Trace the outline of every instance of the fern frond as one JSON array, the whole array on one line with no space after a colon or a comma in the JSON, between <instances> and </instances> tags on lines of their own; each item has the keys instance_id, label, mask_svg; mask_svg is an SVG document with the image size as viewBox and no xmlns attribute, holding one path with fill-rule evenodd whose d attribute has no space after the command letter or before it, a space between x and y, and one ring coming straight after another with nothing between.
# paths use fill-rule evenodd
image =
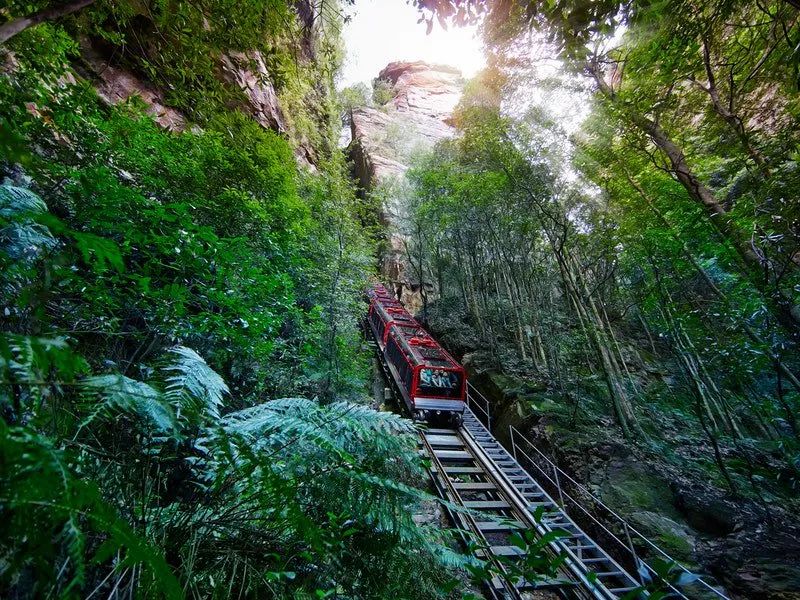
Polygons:
<instances>
[{"instance_id":1,"label":"fern frond","mask_svg":"<svg viewBox=\"0 0 800 600\"><path fill-rule=\"evenodd\" d=\"M303 457L307 461L313 457L318 459L325 455L330 462L341 461L350 462L354 458L341 446L341 441L331 434L331 429L322 426L322 409L318 403L301 398L291 398L272 401L226 415L221 421L221 426L226 433L235 437L242 437L251 448L285 458Z\"/></svg>"},{"instance_id":2,"label":"fern frond","mask_svg":"<svg viewBox=\"0 0 800 600\"><path fill-rule=\"evenodd\" d=\"M42 225L33 223L13 223L0 230L0 249L14 260L32 261L44 252L57 246L57 241L51 234L48 228Z\"/></svg>"},{"instance_id":3,"label":"fern frond","mask_svg":"<svg viewBox=\"0 0 800 600\"><path fill-rule=\"evenodd\" d=\"M0 339L0 379L13 382L21 387L20 403L24 410L29 410L33 407L38 406L49 377L55 373L62 380L67 380L80 370L80 361L73 358L64 338L38 338L14 334L1 334ZM0 387L0 403L9 402L10 387ZM54 380L53 387L58 385Z\"/></svg>"},{"instance_id":4,"label":"fern frond","mask_svg":"<svg viewBox=\"0 0 800 600\"><path fill-rule=\"evenodd\" d=\"M38 196L29 190L17 187L0 185L0 218L7 219L11 222L0 230L0 249L14 260L31 261L47 250L56 246L57 242L46 226L34 222L32 217L47 212L47 206Z\"/></svg>"},{"instance_id":5,"label":"fern frond","mask_svg":"<svg viewBox=\"0 0 800 600\"><path fill-rule=\"evenodd\" d=\"M0 216L11 219L19 216L41 214L47 212L47 206L41 198L29 189L14 186L4 185L0 185Z\"/></svg>"},{"instance_id":6,"label":"fern frond","mask_svg":"<svg viewBox=\"0 0 800 600\"><path fill-rule=\"evenodd\" d=\"M22 577L33 568L44 586L51 581L55 589L62 560L56 560L65 551L71 562L72 579L66 586L74 592L62 594L67 597L80 595L79 587L89 560L95 565L102 565L118 555L122 557L120 564L142 566L161 596L178 599L182 597L180 585L160 551L134 532L119 516L115 508L103 500L96 484L82 472L79 477L71 468L63 451L55 449L49 440L27 428L9 427L0 419L0 501L4 514L4 532L8 536L4 543L4 581ZM106 540L87 557L87 532ZM53 531L60 531L59 544L54 544Z\"/></svg>"},{"instance_id":7,"label":"fern frond","mask_svg":"<svg viewBox=\"0 0 800 600\"><path fill-rule=\"evenodd\" d=\"M177 427L176 418L172 408L159 391L146 383L135 380L122 375L102 375L87 378L83 381L84 397L99 398L101 402L93 407L88 417L83 420L81 427L85 427L98 417L102 415L112 416L117 413L122 412L136 415L149 422L161 433L177 433Z\"/></svg>"},{"instance_id":8,"label":"fern frond","mask_svg":"<svg viewBox=\"0 0 800 600\"><path fill-rule=\"evenodd\" d=\"M398 415L390 412L377 411L366 405L343 402L336 402L329 405L331 411L340 410L347 413L348 420L352 423L371 430L378 430L386 433L395 435L400 434L416 434L417 430L413 422Z\"/></svg>"},{"instance_id":9,"label":"fern frond","mask_svg":"<svg viewBox=\"0 0 800 600\"><path fill-rule=\"evenodd\" d=\"M84 560L86 542L85 535L79 525L77 515L73 513L68 516L61 531L60 538L65 547L67 555L72 564L72 569L73 575L65 587L64 595L69 596L71 592L78 592L84 583L85 577L85 558Z\"/></svg>"},{"instance_id":10,"label":"fern frond","mask_svg":"<svg viewBox=\"0 0 800 600\"><path fill-rule=\"evenodd\" d=\"M230 393L229 388L220 375L210 368L203 358L190 348L179 346L169 350L175 356L176 361L163 368L167 374L165 395L167 399L176 409L180 416L182 408L190 408L193 413L200 416L201 420L208 418L215 420L219 419L224 396Z\"/></svg>"}]
</instances>

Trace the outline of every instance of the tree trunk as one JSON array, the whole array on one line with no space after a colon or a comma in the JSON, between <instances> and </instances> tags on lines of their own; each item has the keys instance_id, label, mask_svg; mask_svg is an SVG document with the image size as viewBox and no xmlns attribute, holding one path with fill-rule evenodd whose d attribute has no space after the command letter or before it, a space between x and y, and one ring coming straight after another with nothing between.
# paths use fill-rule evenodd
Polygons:
<instances>
[{"instance_id":1,"label":"tree trunk","mask_svg":"<svg viewBox=\"0 0 800 600\"><path fill-rule=\"evenodd\" d=\"M75 0L63 5L44 9L27 17L20 17L12 20L0 26L0 46L19 33L32 26L48 21L53 21L78 11L94 3L95 0Z\"/></svg>"},{"instance_id":2,"label":"tree trunk","mask_svg":"<svg viewBox=\"0 0 800 600\"><path fill-rule=\"evenodd\" d=\"M711 55L708 40L703 40L703 62L708 82L706 87L697 82L692 80L698 87L708 94L714 111L724 120L737 136L743 149L753 161L765 179L770 177L770 171L766 160L759 150L753 146L749 133L745 128L743 120L733 112L733 90L730 91L730 108L721 99L711 63Z\"/></svg>"},{"instance_id":3,"label":"tree trunk","mask_svg":"<svg viewBox=\"0 0 800 600\"><path fill-rule=\"evenodd\" d=\"M773 264L765 257L759 254L733 221L724 206L718 201L713 192L701 182L688 163L682 150L655 121L620 104L614 91L605 80L599 65L591 63L585 67L595 80L602 95L625 111L626 116L632 124L648 135L653 142L666 156L671 166L671 172L686 190L691 198L703 207L712 225L725 239L729 240L744 264L754 285L774 300L779 318L795 331L800 330L800 307L779 287Z\"/></svg>"},{"instance_id":4,"label":"tree trunk","mask_svg":"<svg viewBox=\"0 0 800 600\"><path fill-rule=\"evenodd\" d=\"M552 236L548 236L560 271L565 292L572 302L573 306L591 345L593 346L604 377L611 401L613 412L625 438L633 440L634 434L643 435L635 416L626 391L620 380L621 373L613 355L609 350L607 342L607 332L592 301L581 290L572 271L572 262L569 256L555 241Z\"/></svg>"},{"instance_id":5,"label":"tree trunk","mask_svg":"<svg viewBox=\"0 0 800 600\"><path fill-rule=\"evenodd\" d=\"M641 186L628 172L623 165L622 169L628 181L646 203L648 207L662 223L676 242L680 245L684 256L704 280L714 294L718 298L727 306L732 308L732 302L728 297L716 284L707 272L694 256L688 246L675 231L673 226ZM736 322L744 334L758 344L767 349L775 365L778 372L783 374L794 388L800 393L800 380L786 365L778 354L774 352L770 346L756 330L746 322L741 320Z\"/></svg>"}]
</instances>

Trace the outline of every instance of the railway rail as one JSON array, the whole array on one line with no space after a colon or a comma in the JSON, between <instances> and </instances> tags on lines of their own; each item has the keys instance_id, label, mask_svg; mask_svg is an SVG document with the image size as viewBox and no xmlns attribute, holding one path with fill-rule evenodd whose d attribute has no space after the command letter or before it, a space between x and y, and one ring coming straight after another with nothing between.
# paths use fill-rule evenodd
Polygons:
<instances>
[{"instance_id":1,"label":"railway rail","mask_svg":"<svg viewBox=\"0 0 800 600\"><path fill-rule=\"evenodd\" d=\"M553 531L564 532L549 544L554 554L562 554L567 557L561 568L562 576L556 579L508 582L509 577L494 577L487 585L488 591L496 598L522 598L525 591L539 589L568 590L570 596L609 599L618 598L638 588L641 583L604 551L566 515L556 501L545 492L487 430L472 411L467 410L461 429L427 429L421 433L423 450L431 460L431 475L440 494L451 503L469 510L469 512L451 511L451 518L459 528L471 532L480 543L483 558L493 561L500 557L519 557L524 551L507 540L515 530L533 529L541 536ZM497 560L497 567L502 573L504 566Z\"/></svg>"},{"instance_id":2,"label":"railway rail","mask_svg":"<svg viewBox=\"0 0 800 600\"><path fill-rule=\"evenodd\" d=\"M486 400L469 384L463 422L458 428L429 428L421 430L421 451L429 458L431 478L440 496L458 509L448 509L450 518L456 528L464 533L464 541L478 541L478 557L494 564L499 575L484 583L487 594L496 599L522 599L529 591L549 589L563 597L605 600L617 600L643 587L643 578L655 573L654 569L637 555L632 535L671 562L670 557L611 511L624 533L625 541L594 517L587 508L562 488L560 478L568 479L582 490L587 491L541 454L552 470L549 474L530 457L538 450L526 439L527 446L515 444L515 430L511 428L511 453L491 434L491 417ZM528 581L507 574L506 561L522 557L524 550L509 542L513 532L532 529L540 536L559 531L547 545L553 556L564 556L557 578ZM582 512L623 549L599 543L569 515ZM693 584L701 592L690 597L728 599L724 594L675 562L678 569L690 575ZM381 353L376 352L391 394L396 398L398 394L392 375ZM670 598L689 599L682 589L670 583L668 589ZM537 470L537 478L532 477L520 461ZM370 327L365 327L368 339L372 337ZM555 498L543 485L554 491ZM523 436L517 431L517 440Z\"/></svg>"}]
</instances>

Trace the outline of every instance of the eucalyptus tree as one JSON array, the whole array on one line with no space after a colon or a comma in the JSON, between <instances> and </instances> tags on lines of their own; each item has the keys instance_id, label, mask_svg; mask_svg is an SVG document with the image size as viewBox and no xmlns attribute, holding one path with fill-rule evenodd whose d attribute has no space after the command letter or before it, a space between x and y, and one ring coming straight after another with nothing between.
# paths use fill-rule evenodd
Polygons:
<instances>
[{"instance_id":1,"label":"eucalyptus tree","mask_svg":"<svg viewBox=\"0 0 800 600\"><path fill-rule=\"evenodd\" d=\"M516 196L516 207L539 215L536 232L516 230L518 248L537 235L548 244L546 221L559 242L550 260L567 264L557 275L571 311L562 316L585 330L586 365L612 374L623 383L641 422L664 400L652 379L641 372L656 361L677 376L665 389L669 414L683 414L705 434L724 485L740 494L747 486L756 496L784 485L778 480L768 484L753 475L766 458L763 449L774 446L792 480L797 479L798 303L798 193L795 116L797 103L796 64L797 12L784 2L641 3L596 2L444 2L417 2L432 27L438 17L443 25L483 19L484 35L501 66L516 77L505 83L504 97L523 96L530 81L515 75L530 68L530 43L547 45L571 74L582 75L593 91L590 118L572 137L568 160L590 192L571 201L565 193L559 196L560 211L535 202L533 211ZM538 121L527 119L539 136L567 137ZM598 346L611 353L606 367ZM592 332L601 334L601 345L594 342ZM543 325L543 312L532 317ZM539 156L547 141L538 141Z\"/></svg>"},{"instance_id":2,"label":"eucalyptus tree","mask_svg":"<svg viewBox=\"0 0 800 600\"><path fill-rule=\"evenodd\" d=\"M777 215L770 197L763 201L773 205L766 220L733 209L715 190L708 172L709 146L690 147L691 117L705 111L703 103L730 132L743 157L737 162L750 161L762 178L772 176L768 163L783 161L792 145L784 143L774 158L766 156L766 143L757 138L772 138L774 131L763 130L756 136L759 107L774 104L785 117L780 138L793 137L786 124L793 110L792 90L797 73L794 38L797 31L797 12L785 2L746 3L724 1L709 3L674 0L666 3L558 1L554 2L420 1L416 3L431 25L435 16L442 24L484 19L485 39L501 51L504 44L534 28L573 71L588 76L623 134L640 139L635 143L662 169L682 185L688 198L702 208L707 220L735 251L742 270L759 289L786 327L796 332L800 326L800 309L793 286L798 277L796 232L791 225L795 212L783 202ZM687 103L687 87L706 99L698 104Z\"/></svg>"},{"instance_id":3,"label":"eucalyptus tree","mask_svg":"<svg viewBox=\"0 0 800 600\"><path fill-rule=\"evenodd\" d=\"M438 147L434 157L411 173L419 199L416 215L435 231L426 238L437 240L437 248L424 251L429 257L452 253L451 264L468 310L483 340L499 354L502 349L501 339L511 342L523 362L543 379L561 382L571 376L565 368L571 361L563 352L582 354L590 369L596 369L605 384L611 410L626 437L640 434L632 396L634 385L598 286L604 282L603 271L612 264L594 248L587 247L582 222L576 212L587 198L565 180L561 164L542 150L541 141L524 122L502 115L497 107L486 103L485 87L492 85L490 72L475 85L476 92L467 94L454 118L461 137ZM575 320L585 344L570 344L571 333L557 324L568 316Z\"/></svg>"}]
</instances>

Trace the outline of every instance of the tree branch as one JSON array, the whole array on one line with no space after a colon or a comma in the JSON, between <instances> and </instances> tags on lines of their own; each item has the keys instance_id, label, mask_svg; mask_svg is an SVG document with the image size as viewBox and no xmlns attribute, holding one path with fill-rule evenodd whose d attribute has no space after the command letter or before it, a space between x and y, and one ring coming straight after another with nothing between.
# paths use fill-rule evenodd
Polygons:
<instances>
[{"instance_id":1,"label":"tree branch","mask_svg":"<svg viewBox=\"0 0 800 600\"><path fill-rule=\"evenodd\" d=\"M48 21L53 21L78 11L94 3L95 0L74 0L64 5L47 8L40 11L29 16L16 18L0 26L0 46L19 33L32 26Z\"/></svg>"}]
</instances>

